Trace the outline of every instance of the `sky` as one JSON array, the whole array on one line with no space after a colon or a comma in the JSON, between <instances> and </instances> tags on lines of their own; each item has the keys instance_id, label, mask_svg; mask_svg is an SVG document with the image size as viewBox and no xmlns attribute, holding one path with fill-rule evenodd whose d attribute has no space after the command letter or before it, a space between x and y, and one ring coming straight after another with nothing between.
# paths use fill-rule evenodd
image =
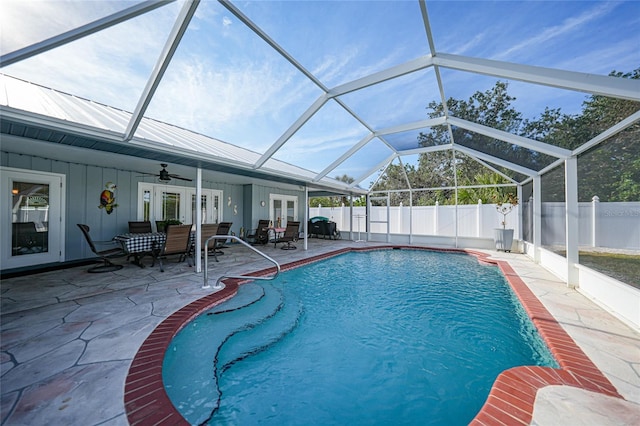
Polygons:
<instances>
[{"instance_id":1,"label":"sky","mask_svg":"<svg viewBox=\"0 0 640 426\"><path fill-rule=\"evenodd\" d=\"M275 143L324 92L215 0L202 0L145 115L262 153ZM604 75L614 70L628 72L640 67L640 1L426 1L429 20L437 52ZM234 1L234 5L328 89L427 55L430 51L418 1ZM4 68L0 72L120 109L133 112L182 4L180 0L134 19ZM331 99L274 156L318 173L372 131L427 118L427 104L440 99L435 73L429 68L339 97L348 110ZM0 47L3 55L130 6L135 2L100 0L0 0ZM533 118L549 106L570 114L579 113L586 94L510 81L509 93L517 98L514 105L526 118ZM445 96L467 100L474 92L489 90L497 78L441 68ZM384 143L376 138L330 175L364 173L392 153ZM402 146L415 145L415 134L406 134Z\"/></svg>"}]
</instances>

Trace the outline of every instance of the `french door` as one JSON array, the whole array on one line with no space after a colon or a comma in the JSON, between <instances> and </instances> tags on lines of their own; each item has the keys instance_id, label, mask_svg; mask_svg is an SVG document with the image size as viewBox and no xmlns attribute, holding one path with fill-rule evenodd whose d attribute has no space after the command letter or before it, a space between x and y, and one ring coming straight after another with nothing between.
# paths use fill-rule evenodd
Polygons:
<instances>
[{"instance_id":1,"label":"french door","mask_svg":"<svg viewBox=\"0 0 640 426\"><path fill-rule=\"evenodd\" d=\"M160 184L139 183L138 219L148 221L178 220L184 224L192 224L196 222L196 214L197 208L195 188L189 188ZM222 191L207 189L202 189L202 223L219 223L222 219L222 210L221 205Z\"/></svg>"},{"instance_id":2,"label":"french door","mask_svg":"<svg viewBox=\"0 0 640 426\"><path fill-rule=\"evenodd\" d=\"M5 269L64 261L64 224L62 220L64 207L66 179L65 175L0 167L1 183L0 195L1 203L0 222L1 242L0 269Z\"/></svg>"},{"instance_id":3,"label":"french door","mask_svg":"<svg viewBox=\"0 0 640 426\"><path fill-rule=\"evenodd\" d=\"M286 223L289 221L297 221L298 217L298 196L292 196L276 194L270 194L270 216L269 218L276 227L286 227Z\"/></svg>"}]
</instances>

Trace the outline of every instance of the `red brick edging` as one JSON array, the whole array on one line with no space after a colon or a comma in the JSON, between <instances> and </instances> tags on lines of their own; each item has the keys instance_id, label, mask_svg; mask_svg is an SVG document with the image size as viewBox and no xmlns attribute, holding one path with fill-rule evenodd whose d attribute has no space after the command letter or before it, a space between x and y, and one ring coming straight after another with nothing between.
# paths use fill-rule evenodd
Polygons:
<instances>
[{"instance_id":1,"label":"red brick edging","mask_svg":"<svg viewBox=\"0 0 640 426\"><path fill-rule=\"evenodd\" d=\"M479 262L498 265L545 342L560 365L560 369L532 366L515 367L501 373L494 384L487 400L481 410L472 421L472 425L500 425L529 424L532 418L534 401L538 390L549 385L562 385L571 386L621 398L615 388L564 330L515 272L507 262L488 259L489 255L471 250L426 248L409 246L393 246L389 245L366 248L346 248L280 266L283 271L352 251L366 251L395 248L467 253L476 256ZM165 352L174 336L191 320L208 309L233 297L242 282L236 279L226 279L224 289L197 300L176 311L157 326L144 342L133 359L125 383L124 403L128 420L131 425L189 425L174 407L165 391L162 379L162 365ZM276 268L267 268L248 275L262 276L274 273Z\"/></svg>"}]
</instances>

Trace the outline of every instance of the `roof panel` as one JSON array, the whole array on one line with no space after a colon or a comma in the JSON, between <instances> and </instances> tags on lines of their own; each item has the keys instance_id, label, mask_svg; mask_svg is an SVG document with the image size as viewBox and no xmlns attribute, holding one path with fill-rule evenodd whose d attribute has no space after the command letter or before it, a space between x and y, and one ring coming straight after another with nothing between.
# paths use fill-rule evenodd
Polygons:
<instances>
[{"instance_id":1,"label":"roof panel","mask_svg":"<svg viewBox=\"0 0 640 426\"><path fill-rule=\"evenodd\" d=\"M176 7L172 5L163 7L61 46L2 68L4 73L51 88L113 107L129 111L133 111L153 67L167 37L177 13ZM79 6L73 1L64 3L65 8L61 8L59 2L53 2L58 12L51 16L63 15L58 19L75 21L79 19L86 20L85 14L87 6ZM94 4L95 10L114 9L103 5L112 2L83 2ZM66 9L66 3L69 3L69 15ZM121 7L123 3L113 2ZM80 14L83 18L78 18L75 14Z\"/></svg>"},{"instance_id":2,"label":"roof panel","mask_svg":"<svg viewBox=\"0 0 640 426\"><path fill-rule=\"evenodd\" d=\"M92 2L80 1L68 1L64 3L64 7L60 7L60 1L46 1L2 0L2 14L0 14L0 26L2 30L2 37L0 37L0 51L5 53L20 49L99 19L126 8L132 4L140 2L124 1Z\"/></svg>"},{"instance_id":3,"label":"roof panel","mask_svg":"<svg viewBox=\"0 0 640 426\"><path fill-rule=\"evenodd\" d=\"M452 126L454 144L470 148L481 153L489 155L529 169L538 171L551 164L558 158L547 155L506 142L475 133L471 131L457 127Z\"/></svg>"},{"instance_id":4,"label":"roof panel","mask_svg":"<svg viewBox=\"0 0 640 426\"><path fill-rule=\"evenodd\" d=\"M293 66L217 2L201 2L197 13L186 32L149 106L146 115L155 119L171 123L255 151L263 152L280 137L305 109L315 101L323 92Z\"/></svg>"},{"instance_id":5,"label":"roof panel","mask_svg":"<svg viewBox=\"0 0 640 426\"><path fill-rule=\"evenodd\" d=\"M318 173L334 161L338 153L345 152L370 132L344 109L331 99L327 104L316 113L297 133L293 135L281 149L274 154L275 158L313 170Z\"/></svg>"},{"instance_id":6,"label":"roof panel","mask_svg":"<svg viewBox=\"0 0 640 426\"><path fill-rule=\"evenodd\" d=\"M267 2L236 2L239 8L326 86L331 87L359 78L429 53L427 42L418 2L358 1L309 2L305 1L271 1Z\"/></svg>"},{"instance_id":7,"label":"roof panel","mask_svg":"<svg viewBox=\"0 0 640 426\"><path fill-rule=\"evenodd\" d=\"M369 173L374 168L394 154L392 150L378 138L374 138L328 174L333 177L346 175L355 179L359 179ZM361 184L362 187L367 187L367 182L362 181Z\"/></svg>"},{"instance_id":8,"label":"roof panel","mask_svg":"<svg viewBox=\"0 0 640 426\"><path fill-rule=\"evenodd\" d=\"M637 30L637 19L640 14L640 3L633 1L607 2L601 1L570 1L538 2L510 1L490 2L464 1L456 2L454 8L449 2L428 1L427 5L437 51L568 70L606 75L613 69L630 71L640 63L640 34Z\"/></svg>"},{"instance_id":9,"label":"roof panel","mask_svg":"<svg viewBox=\"0 0 640 426\"><path fill-rule=\"evenodd\" d=\"M371 86L340 96L340 99L350 106L357 114L376 130L409 122L427 119L425 109L430 101L440 101L440 96L433 68L428 68Z\"/></svg>"}]
</instances>

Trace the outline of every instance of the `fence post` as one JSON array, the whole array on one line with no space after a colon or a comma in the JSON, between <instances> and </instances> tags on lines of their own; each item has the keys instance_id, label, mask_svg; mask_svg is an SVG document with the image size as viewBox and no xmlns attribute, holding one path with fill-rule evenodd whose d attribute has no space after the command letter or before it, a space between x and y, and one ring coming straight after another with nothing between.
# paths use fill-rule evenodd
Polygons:
<instances>
[{"instance_id":1,"label":"fence post","mask_svg":"<svg viewBox=\"0 0 640 426\"><path fill-rule=\"evenodd\" d=\"M434 231L433 229L434 235L438 235L439 221L439 213L438 209L439 211L438 205L439 207L439 201L436 201L434 208Z\"/></svg>"},{"instance_id":2,"label":"fence post","mask_svg":"<svg viewBox=\"0 0 640 426\"><path fill-rule=\"evenodd\" d=\"M476 237L481 237L482 217L482 201L480 198L478 201L477 207L476 222Z\"/></svg>"},{"instance_id":3,"label":"fence post","mask_svg":"<svg viewBox=\"0 0 640 426\"><path fill-rule=\"evenodd\" d=\"M529 197L527 208L528 208L528 218L526 226L527 226L527 234L530 242L537 243L535 242L534 233L535 222L534 219L534 199L533 195ZM524 229L523 231L523 240L524 238Z\"/></svg>"},{"instance_id":4,"label":"fence post","mask_svg":"<svg viewBox=\"0 0 640 426\"><path fill-rule=\"evenodd\" d=\"M599 202L599 196L593 196L592 199L592 231L591 229L592 235L592 247L598 247L597 232L597 222Z\"/></svg>"},{"instance_id":5,"label":"fence post","mask_svg":"<svg viewBox=\"0 0 640 426\"><path fill-rule=\"evenodd\" d=\"M402 200L399 204L398 213L398 219L397 223L396 232L399 234L403 233L403 203Z\"/></svg>"}]
</instances>

